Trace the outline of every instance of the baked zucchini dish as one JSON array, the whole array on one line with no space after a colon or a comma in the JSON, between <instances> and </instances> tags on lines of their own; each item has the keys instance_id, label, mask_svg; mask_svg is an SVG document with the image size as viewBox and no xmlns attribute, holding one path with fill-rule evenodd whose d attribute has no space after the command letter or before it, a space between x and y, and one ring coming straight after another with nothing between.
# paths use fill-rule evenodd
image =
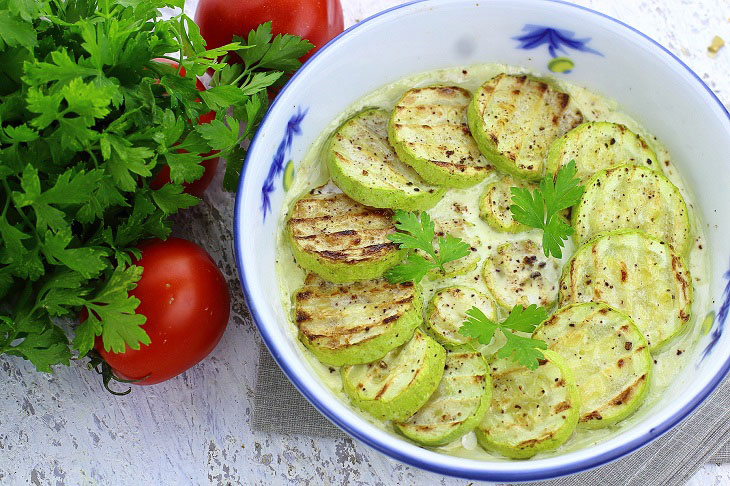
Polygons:
<instances>
[{"instance_id":1,"label":"baked zucchini dish","mask_svg":"<svg viewBox=\"0 0 730 486\"><path fill-rule=\"evenodd\" d=\"M684 366L702 332L701 322L709 305L709 249L693 196L664 145L617 104L585 88L506 65L486 64L421 73L378 89L359 100L330 124L301 160L293 161L277 242L277 279L290 333L315 374L341 400L372 424L419 446L453 456L490 461L528 460L578 450L610 439L645 418Z\"/></svg>"}]
</instances>

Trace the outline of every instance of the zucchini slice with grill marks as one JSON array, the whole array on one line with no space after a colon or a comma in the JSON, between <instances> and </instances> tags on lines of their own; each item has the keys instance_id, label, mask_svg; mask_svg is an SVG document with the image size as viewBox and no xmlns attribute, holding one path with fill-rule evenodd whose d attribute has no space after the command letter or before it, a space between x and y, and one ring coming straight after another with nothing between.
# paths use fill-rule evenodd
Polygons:
<instances>
[{"instance_id":1,"label":"zucchini slice with grill marks","mask_svg":"<svg viewBox=\"0 0 730 486\"><path fill-rule=\"evenodd\" d=\"M532 180L541 180L545 166L545 159L552 142L582 122L583 116L569 95L541 80L524 75L499 74L486 82L476 90L468 109L468 123L472 134L480 150L491 163L501 170L521 178Z\"/></svg>"},{"instance_id":2,"label":"zucchini slice with grill marks","mask_svg":"<svg viewBox=\"0 0 730 486\"><path fill-rule=\"evenodd\" d=\"M546 342L549 348L562 356L573 372L580 395L581 403L579 425L588 428L599 428L609 426L629 416L640 406L648 393L652 367L652 359L644 336L629 317L605 304L592 302L566 306L558 310L535 330L532 337Z\"/></svg>"},{"instance_id":3,"label":"zucchini slice with grill marks","mask_svg":"<svg viewBox=\"0 0 730 486\"><path fill-rule=\"evenodd\" d=\"M453 286L439 290L432 298L428 306L425 323L428 331L437 341L448 348L464 345L471 340L467 337L459 334L460 327L467 319L466 312L474 305L484 312L487 317L493 320L496 314L496 306L493 300L475 289L463 286Z\"/></svg>"},{"instance_id":4,"label":"zucchini slice with grill marks","mask_svg":"<svg viewBox=\"0 0 730 486\"><path fill-rule=\"evenodd\" d=\"M511 458L529 458L542 451L555 449L570 438L578 422L580 406L579 393L571 371L565 361L553 351L545 350L543 354L545 358L534 371L502 358L489 363L492 382L491 407L475 430L478 442L484 449L494 451Z\"/></svg>"},{"instance_id":5,"label":"zucchini slice with grill marks","mask_svg":"<svg viewBox=\"0 0 730 486\"><path fill-rule=\"evenodd\" d=\"M590 301L603 302L628 315L643 333L651 351L658 349L683 330L690 317L692 298L692 287L690 274L682 257L671 250L668 245L637 230L620 230L600 235L581 246L564 268L560 283L560 305Z\"/></svg>"},{"instance_id":6,"label":"zucchini slice with grill marks","mask_svg":"<svg viewBox=\"0 0 730 486\"><path fill-rule=\"evenodd\" d=\"M370 363L343 367L341 373L344 390L354 404L376 418L383 420L405 421L424 405L438 386L444 373L446 351L434 339L417 329L409 342L389 352L381 359Z\"/></svg>"},{"instance_id":7,"label":"zucchini slice with grill marks","mask_svg":"<svg viewBox=\"0 0 730 486\"><path fill-rule=\"evenodd\" d=\"M420 288L411 282L393 285L382 279L344 284L332 284L311 273L306 276L304 285L294 295L294 318L299 330L300 341L322 362L336 366L371 362L384 356L387 352L409 340L415 328L422 324L422 309Z\"/></svg>"},{"instance_id":8,"label":"zucchini slice with grill marks","mask_svg":"<svg viewBox=\"0 0 730 486\"><path fill-rule=\"evenodd\" d=\"M404 94L396 105L389 121L388 133L389 141L402 161L411 166L423 179L432 184L453 187L469 187L484 179L493 168L480 152L469 130L467 122L467 107L471 99L471 93L463 88L450 86L433 86L411 89Z\"/></svg>"},{"instance_id":9,"label":"zucchini slice with grill marks","mask_svg":"<svg viewBox=\"0 0 730 486\"><path fill-rule=\"evenodd\" d=\"M286 226L287 232L293 253L299 266L316 273L325 279L334 282L345 282L378 278L389 268L401 261L407 250L401 250L386 237L395 231L391 210L367 207L351 199L331 183L312 190L295 202L290 211Z\"/></svg>"},{"instance_id":10,"label":"zucchini slice with grill marks","mask_svg":"<svg viewBox=\"0 0 730 486\"><path fill-rule=\"evenodd\" d=\"M332 136L327 153L327 162L331 178L342 191L358 202L373 207L399 209L411 211L430 209L444 196L445 189L429 185L409 166L400 161L388 141L387 136L388 113L380 109L367 109L356 114L341 125Z\"/></svg>"},{"instance_id":11,"label":"zucchini slice with grill marks","mask_svg":"<svg viewBox=\"0 0 730 486\"><path fill-rule=\"evenodd\" d=\"M487 363L479 352L467 345L447 352L443 376L438 387L423 407L418 410L408 421L395 424L396 428L405 436L419 443L429 446L439 446L452 442L470 431L479 424L490 406L491 390L491 382Z\"/></svg>"},{"instance_id":12,"label":"zucchini slice with grill marks","mask_svg":"<svg viewBox=\"0 0 730 486\"><path fill-rule=\"evenodd\" d=\"M587 122L576 127L552 143L547 157L547 172L556 174L562 166L566 165L572 160L576 161L577 176L584 185L594 173L613 166L627 164L648 167L661 173L661 168L655 153L644 139L621 124L608 122Z\"/></svg>"},{"instance_id":13,"label":"zucchini slice with grill marks","mask_svg":"<svg viewBox=\"0 0 730 486\"><path fill-rule=\"evenodd\" d=\"M489 224L489 226L498 231L516 233L528 230L528 227L514 220L510 207L512 204L512 198L511 187L523 187L532 190L538 186L523 180L516 179L510 176L506 176L488 184L485 188L479 200L480 218Z\"/></svg>"},{"instance_id":14,"label":"zucchini slice with grill marks","mask_svg":"<svg viewBox=\"0 0 730 486\"><path fill-rule=\"evenodd\" d=\"M559 261L553 258L547 258L538 244L531 240L528 239L506 243L499 246L494 254L490 255L485 261L482 274L488 288L498 303L509 310L516 305L528 306L532 304L549 308L555 301L558 295L558 281L560 277Z\"/></svg>"},{"instance_id":15,"label":"zucchini slice with grill marks","mask_svg":"<svg viewBox=\"0 0 730 486\"><path fill-rule=\"evenodd\" d=\"M628 165L623 165L599 171L589 181L579 204L572 211L572 224L575 229L574 236L576 243L581 244L590 239L598 233L621 229L638 229L669 244L676 252L683 254L687 251L690 241L690 227L689 214L684 200L679 190L662 173L643 167Z\"/></svg>"}]
</instances>

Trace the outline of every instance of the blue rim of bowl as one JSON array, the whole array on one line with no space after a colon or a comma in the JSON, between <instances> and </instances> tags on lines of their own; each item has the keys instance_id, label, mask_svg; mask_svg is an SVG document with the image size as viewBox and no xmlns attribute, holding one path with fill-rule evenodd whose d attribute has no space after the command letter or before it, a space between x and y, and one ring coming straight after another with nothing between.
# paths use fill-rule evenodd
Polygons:
<instances>
[{"instance_id":1,"label":"blue rim of bowl","mask_svg":"<svg viewBox=\"0 0 730 486\"><path fill-rule=\"evenodd\" d=\"M271 351L276 349L276 343L262 324L256 308L252 301L242 264L241 224L242 190L249 163L247 155L237 189L234 211L234 249L238 274L248 307L264 342L278 365L296 388L312 405L330 421L348 434L378 451L406 464L429 471L461 478L501 482L518 482L544 480L578 473L595 468L618 459L654 441L690 415L714 390L730 370L730 358L728 358L719 371L691 401L657 427L653 428L646 434L608 452L568 464L546 467L538 470L500 472L438 465L389 447L354 429L326 407L305 385L297 380L288 364L280 359L278 353ZM715 94L693 70L664 46L637 29L608 15L589 8L561 0L542 0L546 2L566 5L608 19L638 34L662 50L689 72L717 103L730 121L730 114ZM379 12L353 25L331 40L315 53L304 65L309 63L340 38L370 21L390 12L430 0L414 0ZM301 67L281 90L259 125L264 126L271 111L283 93L294 81L301 72ZM248 153L252 151L258 139L258 133L251 142Z\"/></svg>"}]
</instances>

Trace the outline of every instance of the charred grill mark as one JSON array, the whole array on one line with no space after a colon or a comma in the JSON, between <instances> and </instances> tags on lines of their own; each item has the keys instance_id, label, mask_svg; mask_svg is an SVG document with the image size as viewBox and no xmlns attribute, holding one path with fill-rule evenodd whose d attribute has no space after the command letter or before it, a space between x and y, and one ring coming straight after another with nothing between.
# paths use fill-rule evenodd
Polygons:
<instances>
[{"instance_id":1,"label":"charred grill mark","mask_svg":"<svg viewBox=\"0 0 730 486\"><path fill-rule=\"evenodd\" d=\"M602 415L596 410L583 415L580 419L580 422L586 422L592 420L602 420Z\"/></svg>"},{"instance_id":2,"label":"charred grill mark","mask_svg":"<svg viewBox=\"0 0 730 486\"><path fill-rule=\"evenodd\" d=\"M617 406L621 405L627 401L632 394L634 389L634 384L625 389L618 395L610 401L610 405Z\"/></svg>"},{"instance_id":3,"label":"charred grill mark","mask_svg":"<svg viewBox=\"0 0 730 486\"><path fill-rule=\"evenodd\" d=\"M300 324L311 320L311 316L309 314L302 310L298 310L296 313L296 321L299 325Z\"/></svg>"},{"instance_id":4,"label":"charred grill mark","mask_svg":"<svg viewBox=\"0 0 730 486\"><path fill-rule=\"evenodd\" d=\"M559 92L557 94L558 105L560 112L564 111L568 104L570 100L570 96L568 94Z\"/></svg>"},{"instance_id":5,"label":"charred grill mark","mask_svg":"<svg viewBox=\"0 0 730 486\"><path fill-rule=\"evenodd\" d=\"M571 404L567 401L563 401L555 406L554 409L554 413L559 413L566 410L572 408Z\"/></svg>"},{"instance_id":6,"label":"charred grill mark","mask_svg":"<svg viewBox=\"0 0 730 486\"><path fill-rule=\"evenodd\" d=\"M297 301L301 301L306 300L312 297L312 292L307 290L308 291L302 291L298 293L297 292L296 299Z\"/></svg>"}]
</instances>

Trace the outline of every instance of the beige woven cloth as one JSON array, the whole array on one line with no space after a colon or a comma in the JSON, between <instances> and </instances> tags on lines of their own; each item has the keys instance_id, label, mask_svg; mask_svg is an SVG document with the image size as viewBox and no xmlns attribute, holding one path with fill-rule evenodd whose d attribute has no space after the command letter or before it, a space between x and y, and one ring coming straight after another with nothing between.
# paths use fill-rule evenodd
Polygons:
<instances>
[{"instance_id":1,"label":"beige woven cloth","mask_svg":"<svg viewBox=\"0 0 730 486\"><path fill-rule=\"evenodd\" d=\"M639 486L682 485L706 462L730 462L730 379L726 379L718 388L699 408L677 427L657 440L635 452L610 464L576 475L549 481L537 483L541 486L613 485ZM344 433L326 419L296 390L276 364L265 346L261 346L252 426L254 430L283 434L298 434L321 437L345 437Z\"/></svg>"}]
</instances>

